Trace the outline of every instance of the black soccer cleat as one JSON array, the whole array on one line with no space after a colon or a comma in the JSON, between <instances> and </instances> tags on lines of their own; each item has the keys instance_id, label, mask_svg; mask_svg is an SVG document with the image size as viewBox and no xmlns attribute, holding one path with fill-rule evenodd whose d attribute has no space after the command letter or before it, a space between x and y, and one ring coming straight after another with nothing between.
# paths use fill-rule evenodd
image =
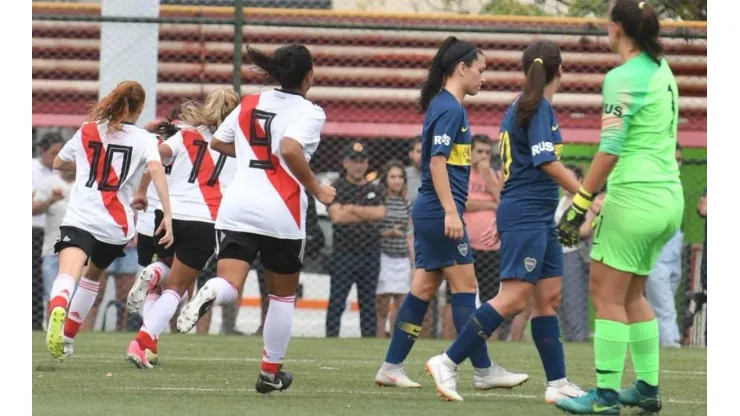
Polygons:
<instances>
[{"instance_id":1,"label":"black soccer cleat","mask_svg":"<svg viewBox=\"0 0 740 416\"><path fill-rule=\"evenodd\" d=\"M283 391L289 388L293 381L293 377L291 373L285 371L279 370L276 374L274 379L270 379L270 377L260 372L255 388L258 393L265 394L275 391Z\"/></svg>"}]
</instances>

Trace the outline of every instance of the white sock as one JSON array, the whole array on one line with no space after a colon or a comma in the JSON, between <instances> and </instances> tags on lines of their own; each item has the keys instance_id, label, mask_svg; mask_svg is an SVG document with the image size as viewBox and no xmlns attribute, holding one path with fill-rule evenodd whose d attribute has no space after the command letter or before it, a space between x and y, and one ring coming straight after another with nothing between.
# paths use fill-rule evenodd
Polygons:
<instances>
[{"instance_id":1,"label":"white sock","mask_svg":"<svg viewBox=\"0 0 740 416\"><path fill-rule=\"evenodd\" d=\"M291 337L295 307L295 296L281 297L273 295L269 295L270 302L263 331L264 350L263 361L269 363L282 363L286 351Z\"/></svg>"},{"instance_id":2,"label":"white sock","mask_svg":"<svg viewBox=\"0 0 740 416\"><path fill-rule=\"evenodd\" d=\"M66 274L61 274L56 277L53 283L50 296L50 300L54 300L55 297L60 296L67 300L67 303L71 299L75 290L76 282L73 276Z\"/></svg>"},{"instance_id":3,"label":"white sock","mask_svg":"<svg viewBox=\"0 0 740 416\"><path fill-rule=\"evenodd\" d=\"M569 383L567 378L562 378L562 379L550 381L546 384L549 386L555 387L556 388L560 388L565 386Z\"/></svg>"},{"instance_id":4,"label":"white sock","mask_svg":"<svg viewBox=\"0 0 740 416\"><path fill-rule=\"evenodd\" d=\"M459 366L453 362L446 353L444 353L441 358L442 364L443 364L449 368L454 370Z\"/></svg>"},{"instance_id":5,"label":"white sock","mask_svg":"<svg viewBox=\"0 0 740 416\"><path fill-rule=\"evenodd\" d=\"M170 267L164 263L159 261L153 263L145 268L155 275L155 278L151 281L156 283L150 285L150 290L156 286L162 286L166 280L170 271Z\"/></svg>"},{"instance_id":6,"label":"white sock","mask_svg":"<svg viewBox=\"0 0 740 416\"><path fill-rule=\"evenodd\" d=\"M150 335L153 339L157 339L160 335L169 325L171 319L174 315L180 302L180 296L174 291L169 289L164 291L160 297L147 311L144 315L144 326L141 328Z\"/></svg>"},{"instance_id":7,"label":"white sock","mask_svg":"<svg viewBox=\"0 0 740 416\"><path fill-rule=\"evenodd\" d=\"M143 316L147 315L148 311L160 297L160 294L155 293L151 293L149 294L148 294L143 304L141 316L143 317Z\"/></svg>"},{"instance_id":8,"label":"white sock","mask_svg":"<svg viewBox=\"0 0 740 416\"><path fill-rule=\"evenodd\" d=\"M221 305L233 302L237 297L237 291L235 287L228 281L221 277L216 277L209 280L206 284L207 285L215 290L216 294L215 303L217 305Z\"/></svg>"},{"instance_id":9,"label":"white sock","mask_svg":"<svg viewBox=\"0 0 740 416\"><path fill-rule=\"evenodd\" d=\"M79 282L77 289L68 308L68 313L64 328L64 335L67 342L72 341L79 331L81 325L85 320L93 305L97 296L99 287L99 282L82 277Z\"/></svg>"}]
</instances>

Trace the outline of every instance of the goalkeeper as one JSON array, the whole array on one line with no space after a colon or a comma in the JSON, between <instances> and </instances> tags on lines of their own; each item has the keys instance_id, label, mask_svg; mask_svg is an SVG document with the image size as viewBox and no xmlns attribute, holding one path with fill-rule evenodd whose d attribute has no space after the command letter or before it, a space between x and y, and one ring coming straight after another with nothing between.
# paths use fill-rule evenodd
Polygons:
<instances>
[{"instance_id":1,"label":"goalkeeper","mask_svg":"<svg viewBox=\"0 0 740 416\"><path fill-rule=\"evenodd\" d=\"M603 109L600 147L579 193L558 224L558 235L563 246L577 245L579 228L591 203L591 195L608 181L609 189L595 226L591 257L590 292L596 312L594 341L597 387L582 397L557 401L556 406L572 414L620 414L620 406L636 406L647 412L657 412L662 408L658 393L659 369L659 337L657 320L644 295L646 280L663 247L680 227L684 208L683 191L674 154L677 140L678 92L676 82L658 41L659 23L656 12L648 3L631 0L617 0L612 2L609 14L608 32L611 49L619 54L622 64L607 73L603 86ZM630 388L620 391L623 369L629 345L637 380Z\"/></svg>"}]
</instances>

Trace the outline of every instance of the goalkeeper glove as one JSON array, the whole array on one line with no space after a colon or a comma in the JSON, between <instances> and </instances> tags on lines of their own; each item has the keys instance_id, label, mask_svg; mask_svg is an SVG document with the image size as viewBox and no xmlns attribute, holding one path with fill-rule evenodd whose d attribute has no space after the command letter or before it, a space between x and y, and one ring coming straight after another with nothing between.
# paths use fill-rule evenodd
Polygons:
<instances>
[{"instance_id":1,"label":"goalkeeper glove","mask_svg":"<svg viewBox=\"0 0 740 416\"><path fill-rule=\"evenodd\" d=\"M579 234L580 226L584 223L586 213L589 209L596 195L587 192L582 186L574 197L571 205L561 218L558 224L558 237L561 244L567 247L574 247L578 245L579 241Z\"/></svg>"}]
</instances>

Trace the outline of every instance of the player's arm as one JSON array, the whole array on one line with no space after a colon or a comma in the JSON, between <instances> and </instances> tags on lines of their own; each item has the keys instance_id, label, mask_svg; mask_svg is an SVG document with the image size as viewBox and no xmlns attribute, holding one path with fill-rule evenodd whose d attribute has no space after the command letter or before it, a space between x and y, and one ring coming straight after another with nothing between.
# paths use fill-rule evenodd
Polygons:
<instances>
[{"instance_id":1,"label":"player's arm","mask_svg":"<svg viewBox=\"0 0 740 416\"><path fill-rule=\"evenodd\" d=\"M555 150L555 145L552 141L552 126L557 124L548 108L541 106L533 116L529 123L527 131L527 136L530 147L533 165L543 171L568 192L572 194L577 194L581 185L567 168L560 162Z\"/></svg>"},{"instance_id":2,"label":"player's arm","mask_svg":"<svg viewBox=\"0 0 740 416\"><path fill-rule=\"evenodd\" d=\"M241 111L241 105L239 105L226 117L215 133L210 143L210 148L227 156L236 157L235 142L236 132L238 128L238 117Z\"/></svg>"},{"instance_id":3,"label":"player's arm","mask_svg":"<svg viewBox=\"0 0 740 416\"><path fill-rule=\"evenodd\" d=\"M161 142L158 146L158 151L163 165L166 165L172 163L173 159L176 158L179 153L179 149L184 148L183 137L182 132L180 131L175 134L166 140Z\"/></svg>"},{"instance_id":4,"label":"player's arm","mask_svg":"<svg viewBox=\"0 0 740 416\"><path fill-rule=\"evenodd\" d=\"M53 162L53 169L64 171L75 171L76 169L75 157L77 152L82 150L81 129L79 129L71 139L67 141Z\"/></svg>"}]
</instances>

